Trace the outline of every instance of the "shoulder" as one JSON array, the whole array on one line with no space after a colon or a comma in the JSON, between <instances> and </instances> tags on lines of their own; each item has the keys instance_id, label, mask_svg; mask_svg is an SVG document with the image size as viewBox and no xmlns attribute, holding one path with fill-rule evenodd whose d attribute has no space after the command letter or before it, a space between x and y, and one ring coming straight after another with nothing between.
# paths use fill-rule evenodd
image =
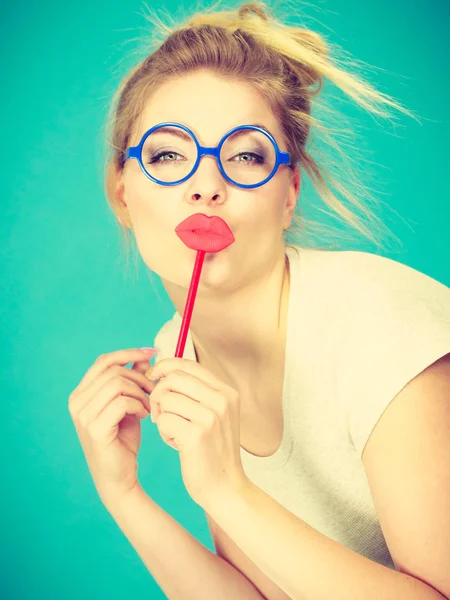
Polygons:
<instances>
[{"instance_id":1,"label":"shoulder","mask_svg":"<svg viewBox=\"0 0 450 600\"><path fill-rule=\"evenodd\" d=\"M390 283L397 285L425 285L433 282L442 285L436 280L406 264L385 256L357 250L342 250L338 251L315 249L298 248L299 252L290 251L290 255L300 272L308 276L308 280L316 280L328 284L330 288L335 285L350 290Z\"/></svg>"},{"instance_id":2,"label":"shoulder","mask_svg":"<svg viewBox=\"0 0 450 600\"><path fill-rule=\"evenodd\" d=\"M155 361L155 364L161 360L168 357L174 356L180 327L181 318L176 311L171 319L166 321L160 328L155 337L153 346L158 349Z\"/></svg>"},{"instance_id":3,"label":"shoulder","mask_svg":"<svg viewBox=\"0 0 450 600\"><path fill-rule=\"evenodd\" d=\"M362 306L365 310L371 307L381 309L420 310L420 307L426 307L450 317L450 288L442 282L421 271L399 261L380 255L359 251L343 251L335 254L341 255L335 257L335 268L339 272L342 286L346 288L345 293L352 310Z\"/></svg>"},{"instance_id":4,"label":"shoulder","mask_svg":"<svg viewBox=\"0 0 450 600\"><path fill-rule=\"evenodd\" d=\"M360 454L375 424L392 399L415 377L435 361L450 351L450 289L444 284L417 270L387 258L370 255L361 257L355 257L351 290L343 307L345 323L336 358L340 392L347 406L349 430L355 446Z\"/></svg>"}]
</instances>

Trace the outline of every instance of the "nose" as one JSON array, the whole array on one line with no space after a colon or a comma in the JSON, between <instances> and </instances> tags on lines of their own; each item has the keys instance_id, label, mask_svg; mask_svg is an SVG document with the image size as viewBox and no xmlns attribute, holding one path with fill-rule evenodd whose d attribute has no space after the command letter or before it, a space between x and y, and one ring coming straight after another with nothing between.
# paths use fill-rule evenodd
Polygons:
<instances>
[{"instance_id":1,"label":"nose","mask_svg":"<svg viewBox=\"0 0 450 600\"><path fill-rule=\"evenodd\" d=\"M226 181L221 172L218 159L215 155L213 148L205 148L203 153L199 157L199 161L196 169L190 178L197 176L201 182L208 180L210 177L219 179L223 182Z\"/></svg>"},{"instance_id":2,"label":"nose","mask_svg":"<svg viewBox=\"0 0 450 600\"><path fill-rule=\"evenodd\" d=\"M200 158L197 169L189 179L191 191L191 201L198 202L202 199L207 203L214 201L215 204L224 202L225 196L225 186L227 182L220 171L217 161L214 155L204 153Z\"/></svg>"}]
</instances>

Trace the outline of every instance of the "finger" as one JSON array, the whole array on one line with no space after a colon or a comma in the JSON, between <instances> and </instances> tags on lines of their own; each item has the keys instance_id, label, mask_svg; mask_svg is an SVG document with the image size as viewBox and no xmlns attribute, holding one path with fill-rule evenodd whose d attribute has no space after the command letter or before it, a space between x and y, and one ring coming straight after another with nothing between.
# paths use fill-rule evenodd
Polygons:
<instances>
[{"instance_id":1,"label":"finger","mask_svg":"<svg viewBox=\"0 0 450 600\"><path fill-rule=\"evenodd\" d=\"M160 430L158 429L160 436L165 443L171 447L177 450L178 450L178 448L174 439L173 436L170 436L165 434Z\"/></svg>"},{"instance_id":2,"label":"finger","mask_svg":"<svg viewBox=\"0 0 450 600\"><path fill-rule=\"evenodd\" d=\"M171 413L164 413L159 417L157 424L158 430L162 439L177 450L179 450L191 439L198 436L198 430L189 422ZM169 444L170 440L173 444Z\"/></svg>"},{"instance_id":3,"label":"finger","mask_svg":"<svg viewBox=\"0 0 450 600\"><path fill-rule=\"evenodd\" d=\"M140 349L126 349L100 355L93 363L72 393L72 395L76 395L82 391L96 379L100 374L113 365L117 365L124 366L131 362L148 360L150 356Z\"/></svg>"},{"instance_id":4,"label":"finger","mask_svg":"<svg viewBox=\"0 0 450 600\"><path fill-rule=\"evenodd\" d=\"M152 401L152 399L153 391L150 397L150 412L151 420L155 423L158 417L161 413L159 406L159 404ZM144 376L150 380L154 368L154 366L151 366L145 371ZM155 387L160 380L156 381L152 381L152 383Z\"/></svg>"},{"instance_id":5,"label":"finger","mask_svg":"<svg viewBox=\"0 0 450 600\"><path fill-rule=\"evenodd\" d=\"M153 375L153 372L155 368L155 366L150 365L150 367L145 370L144 374L155 386L161 379L165 379L162 377L159 379L155 379Z\"/></svg>"},{"instance_id":6,"label":"finger","mask_svg":"<svg viewBox=\"0 0 450 600\"><path fill-rule=\"evenodd\" d=\"M157 384L151 395L151 405L160 404L163 397L167 392L174 392L185 396L215 411L223 411L225 400L223 393L223 384L221 392L204 381L199 379L195 376L180 370L176 370L170 372L164 379ZM163 412L163 406L159 407Z\"/></svg>"},{"instance_id":7,"label":"finger","mask_svg":"<svg viewBox=\"0 0 450 600\"><path fill-rule=\"evenodd\" d=\"M156 422L158 418L161 413L160 407L158 403L154 403L151 398L151 395L150 398L150 415L152 422Z\"/></svg>"},{"instance_id":8,"label":"finger","mask_svg":"<svg viewBox=\"0 0 450 600\"><path fill-rule=\"evenodd\" d=\"M134 370L139 372L143 374L145 374L149 367L152 368L150 361L155 355L147 355L147 360L145 359L137 361L135 361L130 370Z\"/></svg>"},{"instance_id":9,"label":"finger","mask_svg":"<svg viewBox=\"0 0 450 600\"><path fill-rule=\"evenodd\" d=\"M215 411L184 395L172 392L166 392L160 400L159 405L161 413L176 415L185 420L198 425L209 428L215 425L218 420L218 416Z\"/></svg>"},{"instance_id":10,"label":"finger","mask_svg":"<svg viewBox=\"0 0 450 600\"><path fill-rule=\"evenodd\" d=\"M98 416L91 421L87 426L87 430L91 438L97 442L106 445L114 441L117 436L120 421L127 415L134 415L138 418L142 419L146 417L148 413L139 401L132 397L120 396L113 402L107 404Z\"/></svg>"},{"instance_id":11,"label":"finger","mask_svg":"<svg viewBox=\"0 0 450 600\"><path fill-rule=\"evenodd\" d=\"M71 395L69 402L70 412L76 414L81 411L86 404L101 390L108 381L116 378L123 379L127 379L134 383L142 389L143 393L151 394L156 386L156 384L147 379L144 375L136 371L118 365L114 365L104 372L89 385L76 395Z\"/></svg>"},{"instance_id":12,"label":"finger","mask_svg":"<svg viewBox=\"0 0 450 600\"><path fill-rule=\"evenodd\" d=\"M183 371L209 384L213 388L218 390L222 388L224 384L207 369L195 361L183 358L165 358L154 365L151 376L153 378L160 379L167 376L172 372L176 370Z\"/></svg>"},{"instance_id":13,"label":"finger","mask_svg":"<svg viewBox=\"0 0 450 600\"><path fill-rule=\"evenodd\" d=\"M115 398L121 395L132 397L141 403L142 407L149 412L150 408L149 399L140 387L133 382L127 379L116 378L107 381L101 389L96 393L94 397L91 396L87 397L83 405L79 407L78 412L73 412L73 417L85 427L103 411L105 406L114 401Z\"/></svg>"}]
</instances>

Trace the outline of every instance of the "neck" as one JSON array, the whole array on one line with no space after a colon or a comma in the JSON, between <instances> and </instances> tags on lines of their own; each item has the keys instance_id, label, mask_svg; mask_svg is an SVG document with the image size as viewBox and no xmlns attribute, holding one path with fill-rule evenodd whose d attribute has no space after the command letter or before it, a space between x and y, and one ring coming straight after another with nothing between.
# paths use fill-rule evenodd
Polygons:
<instances>
[{"instance_id":1,"label":"neck","mask_svg":"<svg viewBox=\"0 0 450 600\"><path fill-rule=\"evenodd\" d=\"M248 391L261 378L261 374L284 361L288 304L290 285L289 263L285 255L283 250L270 267L259 277L229 294L213 295L206 296L200 293L200 284L190 326L190 330L198 362L207 368L224 382L240 392ZM188 291L163 280L166 289L178 313L182 316Z\"/></svg>"}]
</instances>

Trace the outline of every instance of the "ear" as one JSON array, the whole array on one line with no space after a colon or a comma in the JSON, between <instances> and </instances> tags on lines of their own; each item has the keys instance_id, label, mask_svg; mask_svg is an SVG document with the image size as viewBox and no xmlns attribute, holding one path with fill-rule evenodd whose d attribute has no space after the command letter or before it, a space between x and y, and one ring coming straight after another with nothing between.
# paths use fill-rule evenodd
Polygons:
<instances>
[{"instance_id":1,"label":"ear","mask_svg":"<svg viewBox=\"0 0 450 600\"><path fill-rule=\"evenodd\" d=\"M106 182L106 192L112 208L116 217L121 224L128 228L132 229L132 226L127 205L124 198L125 192L123 178L123 168L119 168L112 160L108 167Z\"/></svg>"},{"instance_id":2,"label":"ear","mask_svg":"<svg viewBox=\"0 0 450 600\"><path fill-rule=\"evenodd\" d=\"M290 176L291 180L290 185L287 201L285 209L285 218L284 229L287 230L290 226L292 222L294 212L299 198L301 183L300 167L296 167L290 171Z\"/></svg>"}]
</instances>

